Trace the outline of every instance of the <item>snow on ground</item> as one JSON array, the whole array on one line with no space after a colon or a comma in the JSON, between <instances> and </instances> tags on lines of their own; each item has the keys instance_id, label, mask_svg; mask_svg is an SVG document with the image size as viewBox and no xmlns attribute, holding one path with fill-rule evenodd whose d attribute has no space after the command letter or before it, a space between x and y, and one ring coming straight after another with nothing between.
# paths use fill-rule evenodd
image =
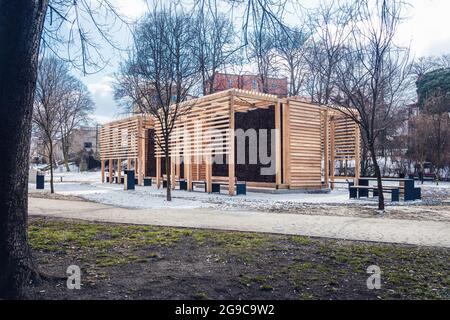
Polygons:
<instances>
[{"instance_id":1,"label":"snow on ground","mask_svg":"<svg viewBox=\"0 0 450 320\"><path fill-rule=\"evenodd\" d=\"M246 196L229 197L224 189L222 194L208 194L199 190L192 192L172 190L173 201L169 203L165 199L165 189L158 189L154 186L150 187L136 186L136 191L123 191L123 185L111 184L107 183L103 184L99 182L100 172L85 172L81 173L75 172L64 173L57 172L55 176L55 193L66 196L76 196L88 200L120 207L133 208L209 208L259 210L279 211L297 209L310 205L365 205L376 204L376 199L362 200L350 200L346 189L340 189L327 193L312 194L308 193L281 193L277 194L248 192ZM430 182L426 182L422 187L425 195L432 198L436 195L436 199L450 200L450 182L442 183L438 186ZM36 190L34 184L29 185L30 192L40 192ZM49 191L49 183L46 181L45 191ZM397 205L406 205L401 202ZM48 175L45 180L48 181Z\"/></svg>"}]
</instances>

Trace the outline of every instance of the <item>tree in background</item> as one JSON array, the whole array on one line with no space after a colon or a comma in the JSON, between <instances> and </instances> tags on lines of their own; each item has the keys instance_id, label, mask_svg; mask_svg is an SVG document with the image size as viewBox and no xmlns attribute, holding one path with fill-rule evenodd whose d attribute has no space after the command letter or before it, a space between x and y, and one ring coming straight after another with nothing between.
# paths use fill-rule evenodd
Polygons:
<instances>
[{"instance_id":1,"label":"tree in background","mask_svg":"<svg viewBox=\"0 0 450 320\"><path fill-rule=\"evenodd\" d=\"M338 109L358 123L363 134L363 140L369 150L377 181L379 197L378 210L384 211L384 201L381 170L377 159L376 144L380 136L395 120L395 114L406 104L402 96L407 88L407 78L409 74L409 50L396 46L394 40L399 26L403 18L404 3L399 0L381 0L373 1L365 0L358 2L358 6L354 16L355 25L342 53L342 57L333 72L333 84L337 88L337 92L332 99L339 107Z\"/></svg>"},{"instance_id":2,"label":"tree in background","mask_svg":"<svg viewBox=\"0 0 450 320\"><path fill-rule=\"evenodd\" d=\"M163 7L155 6L152 12L145 17L135 30L133 52L128 59L122 66L117 78L115 93L116 99L128 102L127 106L142 113L151 115L161 128L161 138L156 134L156 142L164 154L167 183L167 200L171 202L171 180L170 151L169 141L173 128L180 117L189 111L182 102L186 99L190 91L199 81L201 72L195 54L195 45L194 23L193 19L178 7Z\"/></svg>"},{"instance_id":3,"label":"tree in background","mask_svg":"<svg viewBox=\"0 0 450 320\"><path fill-rule=\"evenodd\" d=\"M195 46L192 47L200 69L202 84L202 91L203 95L209 94L214 92L214 86L216 74L219 70L223 68L232 61L234 54L239 50L235 46L235 36L233 28L233 23L224 15L218 12L217 7L207 8L207 16L201 10L195 11L193 31L194 35Z\"/></svg>"},{"instance_id":4,"label":"tree in background","mask_svg":"<svg viewBox=\"0 0 450 320\"><path fill-rule=\"evenodd\" d=\"M288 75L289 83L289 95L294 96L300 95L307 75L307 64L305 59L306 47L306 43L310 34L299 28L293 28L287 31L279 28L275 38L276 49L282 65Z\"/></svg>"},{"instance_id":5,"label":"tree in background","mask_svg":"<svg viewBox=\"0 0 450 320\"><path fill-rule=\"evenodd\" d=\"M60 140L64 163L68 173L70 169L68 164L69 160L69 155L72 135L75 129L80 127L81 125L89 123L90 119L90 115L94 108L94 104L91 97L90 93L85 85L79 80L71 75L67 74L65 83L63 85L61 99L61 106L59 109L58 116L60 135Z\"/></svg>"}]
</instances>

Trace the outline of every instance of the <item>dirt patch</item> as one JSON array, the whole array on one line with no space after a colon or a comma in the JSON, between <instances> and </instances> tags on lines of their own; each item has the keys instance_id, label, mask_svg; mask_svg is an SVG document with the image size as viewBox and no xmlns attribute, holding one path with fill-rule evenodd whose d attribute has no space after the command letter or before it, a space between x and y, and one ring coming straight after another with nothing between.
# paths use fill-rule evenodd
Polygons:
<instances>
[{"instance_id":1,"label":"dirt patch","mask_svg":"<svg viewBox=\"0 0 450 320\"><path fill-rule=\"evenodd\" d=\"M33 191L35 192L30 192L28 193L28 197L35 198L41 198L57 200L61 200L80 201L89 201L85 199L80 197L69 195L64 195L56 193L51 193L47 191Z\"/></svg>"},{"instance_id":2,"label":"dirt patch","mask_svg":"<svg viewBox=\"0 0 450 320\"><path fill-rule=\"evenodd\" d=\"M450 299L448 264L450 257L450 249L419 247L318 239L298 236L287 236L250 233L97 223L30 217L30 241L37 263L44 272L64 276L68 266L74 264L80 266L82 271L82 290L68 290L64 281L43 282L30 287L29 296L35 299L319 299ZM366 270L369 265L378 265L382 271L382 288L378 290L368 290L366 284L368 276Z\"/></svg>"}]
</instances>

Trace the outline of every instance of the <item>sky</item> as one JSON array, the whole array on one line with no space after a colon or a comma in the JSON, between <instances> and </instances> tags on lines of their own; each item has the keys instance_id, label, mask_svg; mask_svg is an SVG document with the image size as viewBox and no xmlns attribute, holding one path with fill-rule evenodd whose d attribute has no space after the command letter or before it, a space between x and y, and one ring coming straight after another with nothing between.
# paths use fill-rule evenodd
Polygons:
<instances>
[{"instance_id":1,"label":"sky","mask_svg":"<svg viewBox=\"0 0 450 320\"><path fill-rule=\"evenodd\" d=\"M450 10L450 0L409 0L411 6L408 10L408 18L399 29L398 38L402 45L409 45L414 57L435 55L450 54L450 20L449 16ZM110 60L108 66L96 74L84 76L77 74L86 85L91 93L96 107L93 117L94 121L101 124L123 116L123 110L114 100L114 92L113 88L114 74L118 69L119 62L127 56L125 52L115 50L105 45L102 49L102 54ZM131 19L138 19L146 12L148 7L144 0L112 0L121 14ZM113 36L120 43L122 48L126 48L131 44L129 32L125 28ZM318 4L320 0L291 0L298 1L306 8L312 8ZM188 5L190 1L180 0Z\"/></svg>"}]
</instances>

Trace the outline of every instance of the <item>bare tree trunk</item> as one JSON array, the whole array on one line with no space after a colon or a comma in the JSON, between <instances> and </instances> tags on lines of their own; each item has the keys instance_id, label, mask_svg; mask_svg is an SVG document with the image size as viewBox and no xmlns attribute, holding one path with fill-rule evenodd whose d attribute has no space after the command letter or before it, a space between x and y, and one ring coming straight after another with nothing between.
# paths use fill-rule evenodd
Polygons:
<instances>
[{"instance_id":1,"label":"bare tree trunk","mask_svg":"<svg viewBox=\"0 0 450 320\"><path fill-rule=\"evenodd\" d=\"M27 205L29 158L32 112L36 79L38 55L41 36L48 0L18 1L0 0L0 138L1 142L0 147L0 182L0 299L20 298L26 294L24 288L32 277L36 275L28 243L27 224L28 209Z\"/></svg>"},{"instance_id":2,"label":"bare tree trunk","mask_svg":"<svg viewBox=\"0 0 450 320\"><path fill-rule=\"evenodd\" d=\"M171 169L170 165L169 154L168 150L165 150L165 157L166 175L167 181L166 196L166 200L168 201L172 201L171 192Z\"/></svg>"},{"instance_id":3,"label":"bare tree trunk","mask_svg":"<svg viewBox=\"0 0 450 320\"><path fill-rule=\"evenodd\" d=\"M375 147L373 142L369 142L369 146L370 152L372 159L377 180L378 196L378 210L383 211L384 211L385 207L383 190L382 181L381 171L379 165L377 161L375 150Z\"/></svg>"},{"instance_id":4,"label":"bare tree trunk","mask_svg":"<svg viewBox=\"0 0 450 320\"><path fill-rule=\"evenodd\" d=\"M66 168L66 172L70 172L71 171L68 163L68 152L63 150L64 164Z\"/></svg>"},{"instance_id":5,"label":"bare tree trunk","mask_svg":"<svg viewBox=\"0 0 450 320\"><path fill-rule=\"evenodd\" d=\"M53 161L54 161L53 156L53 142L50 138L49 145L49 154L50 172L50 186L51 192L53 195L54 191L54 182L53 165L54 164Z\"/></svg>"}]
</instances>

